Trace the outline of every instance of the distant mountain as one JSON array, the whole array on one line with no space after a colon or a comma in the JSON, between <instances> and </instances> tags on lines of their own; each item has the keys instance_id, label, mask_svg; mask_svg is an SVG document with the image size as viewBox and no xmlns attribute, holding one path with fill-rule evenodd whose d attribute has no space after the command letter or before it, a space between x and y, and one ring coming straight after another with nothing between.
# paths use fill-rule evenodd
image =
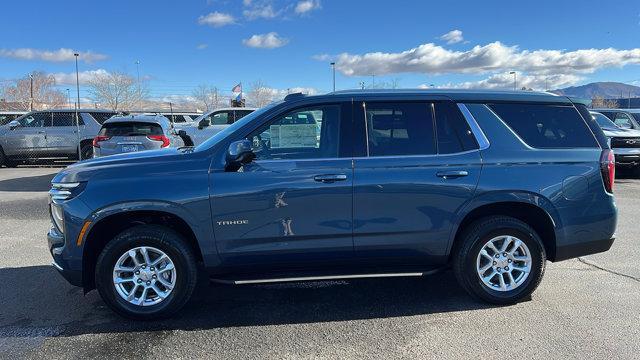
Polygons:
<instances>
[{"instance_id":1,"label":"distant mountain","mask_svg":"<svg viewBox=\"0 0 640 360\"><path fill-rule=\"evenodd\" d=\"M595 82L580 86L568 87L563 89L551 90L556 94L581 98L587 99L591 99L596 96L600 96L606 99L630 98L636 98L640 97L640 87L616 82Z\"/></svg>"}]
</instances>

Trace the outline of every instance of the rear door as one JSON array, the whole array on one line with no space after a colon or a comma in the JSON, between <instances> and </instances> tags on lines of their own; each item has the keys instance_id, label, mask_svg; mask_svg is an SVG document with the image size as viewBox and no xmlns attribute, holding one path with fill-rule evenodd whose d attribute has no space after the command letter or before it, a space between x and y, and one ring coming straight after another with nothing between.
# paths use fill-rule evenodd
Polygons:
<instances>
[{"instance_id":1,"label":"rear door","mask_svg":"<svg viewBox=\"0 0 640 360\"><path fill-rule=\"evenodd\" d=\"M456 213L473 197L481 169L481 160L477 143L457 106L451 101L426 101L362 101L360 114L355 113L356 124L358 117L363 125L363 137L367 139L363 156L354 158L354 246L358 257L380 263L388 262L407 264L415 262L424 265L444 260Z\"/></svg>"},{"instance_id":2,"label":"rear door","mask_svg":"<svg viewBox=\"0 0 640 360\"><path fill-rule=\"evenodd\" d=\"M79 141L77 128L75 125L75 112L53 112L51 115L51 120L46 123L47 143L48 152L57 155L68 155L77 153Z\"/></svg>"}]
</instances>

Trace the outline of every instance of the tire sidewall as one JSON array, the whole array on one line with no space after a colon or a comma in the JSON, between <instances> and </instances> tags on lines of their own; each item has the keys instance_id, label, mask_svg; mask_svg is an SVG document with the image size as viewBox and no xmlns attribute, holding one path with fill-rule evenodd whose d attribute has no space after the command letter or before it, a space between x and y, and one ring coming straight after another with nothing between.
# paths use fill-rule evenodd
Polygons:
<instances>
[{"instance_id":1,"label":"tire sidewall","mask_svg":"<svg viewBox=\"0 0 640 360\"><path fill-rule=\"evenodd\" d=\"M81 147L80 154L80 160L84 160L89 159L93 157L93 146L88 144L85 144L85 145Z\"/></svg>"},{"instance_id":2,"label":"tire sidewall","mask_svg":"<svg viewBox=\"0 0 640 360\"><path fill-rule=\"evenodd\" d=\"M193 261L193 257L188 257L183 254L184 249L175 246L172 240L173 236L167 235L159 237L152 232L139 231L132 233L125 232L118 236L107 245L99 257L96 266L96 286L101 296L110 307L123 316L146 319L163 318L178 310L186 302L185 297L190 297L192 291L194 279L190 278L194 276L195 264L189 264L189 261ZM147 306L140 306L129 303L119 295L113 283L113 270L116 262L126 251L141 246L153 247L162 251L172 260L176 270L176 284L169 296L158 304Z\"/></svg>"},{"instance_id":3,"label":"tire sidewall","mask_svg":"<svg viewBox=\"0 0 640 360\"><path fill-rule=\"evenodd\" d=\"M544 269L544 265L546 258L542 244L537 235L515 221L514 223L481 230L475 237L464 260L464 271L467 283L477 295L486 300L499 303L509 303L520 299L530 294L538 285ZM524 282L514 290L506 291L499 291L488 288L482 281L477 272L477 256L487 242L492 238L507 235L516 237L526 244L531 254L531 270Z\"/></svg>"}]
</instances>

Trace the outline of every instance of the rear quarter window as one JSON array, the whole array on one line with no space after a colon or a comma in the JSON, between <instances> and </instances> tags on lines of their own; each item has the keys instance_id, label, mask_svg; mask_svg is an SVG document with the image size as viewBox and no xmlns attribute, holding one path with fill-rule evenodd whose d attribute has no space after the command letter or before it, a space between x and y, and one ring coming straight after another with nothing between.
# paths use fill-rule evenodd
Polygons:
<instances>
[{"instance_id":1,"label":"rear quarter window","mask_svg":"<svg viewBox=\"0 0 640 360\"><path fill-rule=\"evenodd\" d=\"M574 106L538 104L499 103L501 104L487 104L518 136L530 146L536 148L597 148L598 144L591 131Z\"/></svg>"},{"instance_id":2,"label":"rear quarter window","mask_svg":"<svg viewBox=\"0 0 640 360\"><path fill-rule=\"evenodd\" d=\"M113 137L114 136L139 136L158 135L162 135L163 133L161 126L153 123L137 122L128 122L124 123L110 123L104 124L100 131L100 135Z\"/></svg>"}]
</instances>

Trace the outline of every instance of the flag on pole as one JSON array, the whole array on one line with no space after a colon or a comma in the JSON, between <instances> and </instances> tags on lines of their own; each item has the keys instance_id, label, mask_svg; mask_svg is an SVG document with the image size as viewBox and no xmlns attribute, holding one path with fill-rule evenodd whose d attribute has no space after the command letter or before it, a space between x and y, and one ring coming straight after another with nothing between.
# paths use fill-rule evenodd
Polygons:
<instances>
[{"instance_id":1,"label":"flag on pole","mask_svg":"<svg viewBox=\"0 0 640 360\"><path fill-rule=\"evenodd\" d=\"M240 82L239 84L238 84L231 89L232 93L241 93L242 91L242 86Z\"/></svg>"}]
</instances>

